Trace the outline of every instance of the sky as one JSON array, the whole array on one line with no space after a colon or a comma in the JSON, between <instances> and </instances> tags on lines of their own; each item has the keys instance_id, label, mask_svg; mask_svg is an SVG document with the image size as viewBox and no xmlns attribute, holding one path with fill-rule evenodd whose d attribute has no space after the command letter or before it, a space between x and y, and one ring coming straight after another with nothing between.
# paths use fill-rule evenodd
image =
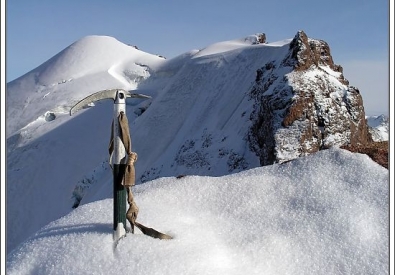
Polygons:
<instances>
[{"instance_id":1,"label":"sky","mask_svg":"<svg viewBox=\"0 0 395 275\"><path fill-rule=\"evenodd\" d=\"M374 1L368 0L330 1L322 5L313 0L295 1L234 1L163 1L159 3L152 1L104 1L100 0L93 2L73 0L69 1L55 1L43 0L39 1L15 0L6 2L6 81L10 82L40 65L74 42L88 35L106 35L111 36L126 44L131 44L148 53L157 54L170 58L194 49L199 49L216 42L235 39L259 32L265 33L269 42L292 38L298 30L304 30L309 37L324 40L329 43L334 62L343 66L346 79L354 86L359 88L372 114L382 114L382 104L388 105L389 75L389 0Z\"/></svg>"}]
</instances>

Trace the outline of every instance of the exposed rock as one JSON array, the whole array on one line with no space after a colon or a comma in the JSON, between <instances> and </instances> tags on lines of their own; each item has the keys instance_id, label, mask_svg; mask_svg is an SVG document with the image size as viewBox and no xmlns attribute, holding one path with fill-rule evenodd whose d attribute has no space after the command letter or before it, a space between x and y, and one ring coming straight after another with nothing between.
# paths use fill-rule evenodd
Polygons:
<instances>
[{"instance_id":1,"label":"exposed rock","mask_svg":"<svg viewBox=\"0 0 395 275\"><path fill-rule=\"evenodd\" d=\"M266 34L264 33L257 33L253 35L250 35L244 38L245 41L249 41L250 43L254 45L259 44L265 44L266 42Z\"/></svg>"},{"instance_id":2,"label":"exposed rock","mask_svg":"<svg viewBox=\"0 0 395 275\"><path fill-rule=\"evenodd\" d=\"M266 34L264 33L259 33L258 35L257 33L258 41L261 45L262 44L266 43Z\"/></svg>"},{"instance_id":3,"label":"exposed rock","mask_svg":"<svg viewBox=\"0 0 395 275\"><path fill-rule=\"evenodd\" d=\"M251 149L259 156L261 165L266 165L278 162L282 162L312 153L329 147L346 145L357 146L362 146L372 141L365 115L362 98L357 88L350 86L342 73L342 67L334 64L328 44L321 40L310 39L303 31L299 31L290 44L288 55L282 61L274 60L265 64L257 70L255 84L250 92L250 96L254 99L254 107L250 117L253 123L248 134Z\"/></svg>"},{"instance_id":4,"label":"exposed rock","mask_svg":"<svg viewBox=\"0 0 395 275\"><path fill-rule=\"evenodd\" d=\"M301 71L309 69L312 65L319 66L327 66L335 72L340 72L338 79L342 84L348 85L349 83L342 74L344 69L339 65L334 64L330 51L329 45L325 41L321 40L312 39L308 38L306 34L302 31L298 31L294 38L290 44L290 53L287 58L283 62L283 66L292 66L297 71Z\"/></svg>"},{"instance_id":5,"label":"exposed rock","mask_svg":"<svg viewBox=\"0 0 395 275\"><path fill-rule=\"evenodd\" d=\"M361 146L354 146L348 145L340 147L349 151L368 155L371 159L380 165L388 169L388 165L389 153L388 151L389 147L388 141L383 141L379 142L371 142L365 145Z\"/></svg>"}]
</instances>

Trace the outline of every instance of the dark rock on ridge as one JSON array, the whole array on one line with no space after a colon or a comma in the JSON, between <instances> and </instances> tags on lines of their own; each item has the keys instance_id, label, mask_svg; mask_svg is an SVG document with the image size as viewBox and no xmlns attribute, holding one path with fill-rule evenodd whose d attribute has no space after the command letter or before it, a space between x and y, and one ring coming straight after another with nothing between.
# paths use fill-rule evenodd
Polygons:
<instances>
[{"instance_id":1,"label":"dark rock on ridge","mask_svg":"<svg viewBox=\"0 0 395 275\"><path fill-rule=\"evenodd\" d=\"M282 61L274 60L265 64L257 70L255 83L249 94L254 101L254 107L250 117L253 123L248 134L250 148L259 156L261 165L267 165L279 162L279 163L312 153L329 147L346 145L357 146L366 144L372 141L365 116L362 98L357 88L350 86L348 81L344 78L342 66L334 64L328 44L324 41L308 38L304 31L299 31L289 45L289 52Z\"/></svg>"}]
</instances>

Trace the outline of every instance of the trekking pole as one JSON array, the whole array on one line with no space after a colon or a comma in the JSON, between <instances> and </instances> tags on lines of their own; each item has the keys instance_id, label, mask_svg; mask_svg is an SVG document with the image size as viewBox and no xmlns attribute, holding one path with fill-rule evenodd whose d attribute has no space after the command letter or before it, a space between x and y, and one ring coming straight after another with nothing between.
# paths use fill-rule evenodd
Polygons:
<instances>
[{"instance_id":1,"label":"trekking pole","mask_svg":"<svg viewBox=\"0 0 395 275\"><path fill-rule=\"evenodd\" d=\"M120 127L118 118L122 111L126 116L125 102L126 98L137 98L148 99L152 97L146 95L131 93L133 91L125 91L121 89L113 89L111 90L104 90L93 94L85 98L80 101L70 109L70 116L82 109L85 106L100 100L111 99L114 101L113 121L113 130L112 134L113 138L113 148L114 148L112 156L110 160L110 165L112 162L113 174L113 228L114 232L113 236L114 242L126 235L126 191L122 183L122 182L126 167L126 152L120 136Z\"/></svg>"}]
</instances>

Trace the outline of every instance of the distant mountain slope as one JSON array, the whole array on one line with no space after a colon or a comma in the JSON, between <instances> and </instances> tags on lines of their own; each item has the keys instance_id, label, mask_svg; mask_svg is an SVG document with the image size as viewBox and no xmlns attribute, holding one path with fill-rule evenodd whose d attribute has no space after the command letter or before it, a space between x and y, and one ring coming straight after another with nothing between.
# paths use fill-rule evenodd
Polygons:
<instances>
[{"instance_id":1,"label":"distant mountain slope","mask_svg":"<svg viewBox=\"0 0 395 275\"><path fill-rule=\"evenodd\" d=\"M260 34L214 44L203 49L191 51L169 60L143 52L109 37L91 36L79 40L37 68L7 85L7 224L8 240L7 247L11 249L44 225L70 212L73 205L83 204L112 196L112 176L108 164L108 146L113 107L111 101L99 103L70 117L67 111L78 101L91 93L110 88L136 89L152 96L151 100L130 100L127 104L127 114L131 130L133 149L139 156L136 166L136 178L138 184L161 177L185 174L221 176L264 165L294 159L330 146L339 146L345 143L362 143L369 139L361 97L355 88L349 86L342 74L340 66L333 64L328 45L322 41L308 38L303 32L298 32L294 38L267 44Z\"/></svg>"},{"instance_id":2,"label":"distant mountain slope","mask_svg":"<svg viewBox=\"0 0 395 275\"><path fill-rule=\"evenodd\" d=\"M374 141L388 141L389 125L389 118L383 115L379 115L381 116L368 116L367 118L367 122L370 127L370 132Z\"/></svg>"},{"instance_id":3,"label":"distant mountain slope","mask_svg":"<svg viewBox=\"0 0 395 275\"><path fill-rule=\"evenodd\" d=\"M132 89L136 87L141 80L149 76L148 68L161 63L165 59L138 50L131 46L126 45L111 37L103 36L87 36L69 46L40 66L21 77L7 84L7 137L39 118L44 118L47 112L58 114L68 113L69 109L75 102L92 93L102 89L119 88Z\"/></svg>"}]
</instances>

